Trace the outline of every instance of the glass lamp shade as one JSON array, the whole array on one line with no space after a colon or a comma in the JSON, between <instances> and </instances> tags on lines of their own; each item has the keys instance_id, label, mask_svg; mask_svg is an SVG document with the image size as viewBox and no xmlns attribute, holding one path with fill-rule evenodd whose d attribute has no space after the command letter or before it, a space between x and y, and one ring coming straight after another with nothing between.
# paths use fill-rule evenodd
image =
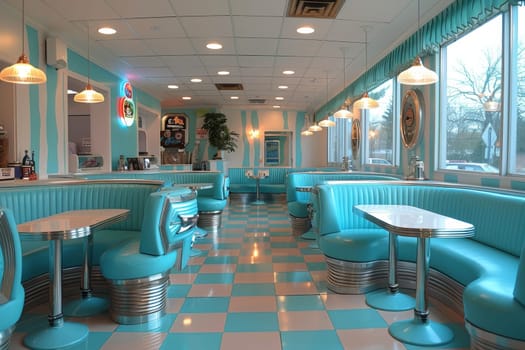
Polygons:
<instances>
[{"instance_id":1,"label":"glass lamp shade","mask_svg":"<svg viewBox=\"0 0 525 350\"><path fill-rule=\"evenodd\" d=\"M308 129L310 131L315 132L323 130L321 129L323 128L316 124L311 125Z\"/></svg>"},{"instance_id":2,"label":"glass lamp shade","mask_svg":"<svg viewBox=\"0 0 525 350\"><path fill-rule=\"evenodd\" d=\"M337 118L350 118L353 116L352 112L349 111L346 107L342 107L342 108L335 113L334 112L334 117Z\"/></svg>"},{"instance_id":3,"label":"glass lamp shade","mask_svg":"<svg viewBox=\"0 0 525 350\"><path fill-rule=\"evenodd\" d=\"M367 92L365 92L362 97L362 98L357 101L354 103L354 107L360 109L372 109L377 108L379 107L379 103L375 100L369 97Z\"/></svg>"},{"instance_id":4,"label":"glass lamp shade","mask_svg":"<svg viewBox=\"0 0 525 350\"><path fill-rule=\"evenodd\" d=\"M331 127L335 126L335 122L328 119L322 119L318 124L319 126L324 127Z\"/></svg>"},{"instance_id":5,"label":"glass lamp shade","mask_svg":"<svg viewBox=\"0 0 525 350\"><path fill-rule=\"evenodd\" d=\"M78 93L74 96L74 101L80 103L99 103L104 102L104 96L100 93L96 91L92 88L91 84L88 83L86 87L82 92Z\"/></svg>"},{"instance_id":6,"label":"glass lamp shade","mask_svg":"<svg viewBox=\"0 0 525 350\"><path fill-rule=\"evenodd\" d=\"M398 83L406 85L427 85L436 83L439 79L437 73L431 70L426 68L422 63L421 59L418 55L414 61L411 67L402 72L398 76Z\"/></svg>"},{"instance_id":7,"label":"glass lamp shade","mask_svg":"<svg viewBox=\"0 0 525 350\"><path fill-rule=\"evenodd\" d=\"M307 129L307 130L302 131L301 134L301 135L306 136L314 135L313 134L313 132Z\"/></svg>"},{"instance_id":8,"label":"glass lamp shade","mask_svg":"<svg viewBox=\"0 0 525 350\"><path fill-rule=\"evenodd\" d=\"M36 84L45 83L47 79L45 73L41 70L32 66L29 61L26 55L22 54L17 62L17 63L3 69L0 73L0 80L11 83L22 84Z\"/></svg>"}]
</instances>

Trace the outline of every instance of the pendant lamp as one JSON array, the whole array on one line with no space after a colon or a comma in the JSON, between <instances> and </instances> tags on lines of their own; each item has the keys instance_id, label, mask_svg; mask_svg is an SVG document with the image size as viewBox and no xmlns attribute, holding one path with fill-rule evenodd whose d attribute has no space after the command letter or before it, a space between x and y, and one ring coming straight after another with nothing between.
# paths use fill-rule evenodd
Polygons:
<instances>
[{"instance_id":1,"label":"pendant lamp","mask_svg":"<svg viewBox=\"0 0 525 350\"><path fill-rule=\"evenodd\" d=\"M318 126L315 120L315 112L313 115L313 124L307 129L312 132L317 132L322 130L322 127Z\"/></svg>"},{"instance_id":2,"label":"pendant lamp","mask_svg":"<svg viewBox=\"0 0 525 350\"><path fill-rule=\"evenodd\" d=\"M325 118L318 123L319 126L324 127L332 127L336 125L336 124L334 121L330 120L330 112L327 112L327 114ZM328 94L328 72L326 72L326 104L327 106L329 101Z\"/></svg>"},{"instance_id":3,"label":"pendant lamp","mask_svg":"<svg viewBox=\"0 0 525 350\"><path fill-rule=\"evenodd\" d=\"M23 0L22 5L22 53L16 63L3 69L0 73L0 80L10 83L21 84L40 84L46 82L47 78L43 71L31 65L27 56L24 51L25 47L25 1Z\"/></svg>"},{"instance_id":4,"label":"pendant lamp","mask_svg":"<svg viewBox=\"0 0 525 350\"><path fill-rule=\"evenodd\" d=\"M353 117L353 113L348 110L348 106L345 101L339 110L334 113L334 118L349 118ZM347 85L346 84L346 49L342 47L343 57L344 66L344 70L343 93Z\"/></svg>"},{"instance_id":5,"label":"pendant lamp","mask_svg":"<svg viewBox=\"0 0 525 350\"><path fill-rule=\"evenodd\" d=\"M354 106L359 109L371 109L379 107L379 103L375 100L369 97L367 89L368 81L368 72L367 55L367 51L368 41L367 36L368 28L364 25L363 29L365 33L365 87L366 89L360 100L355 102Z\"/></svg>"},{"instance_id":6,"label":"pendant lamp","mask_svg":"<svg viewBox=\"0 0 525 350\"><path fill-rule=\"evenodd\" d=\"M88 58L87 56L88 64L88 82L85 89L79 93L75 95L73 100L78 103L99 103L104 102L104 96L100 93L94 90L90 82L90 29L88 25Z\"/></svg>"},{"instance_id":7,"label":"pendant lamp","mask_svg":"<svg viewBox=\"0 0 525 350\"><path fill-rule=\"evenodd\" d=\"M305 136L309 136L313 135L313 131L309 130L310 122L309 117L310 116L306 115L305 116L306 123L304 128L302 132L301 130L301 135Z\"/></svg>"},{"instance_id":8,"label":"pendant lamp","mask_svg":"<svg viewBox=\"0 0 525 350\"><path fill-rule=\"evenodd\" d=\"M424 66L420 57L416 56L411 67L402 72L398 76L398 83L406 85L427 85L436 83L438 81L438 77L437 73L429 69ZM420 0L418 0L418 31L416 35L418 35L418 42L421 46L420 49L422 49L422 39L420 27Z\"/></svg>"}]
</instances>

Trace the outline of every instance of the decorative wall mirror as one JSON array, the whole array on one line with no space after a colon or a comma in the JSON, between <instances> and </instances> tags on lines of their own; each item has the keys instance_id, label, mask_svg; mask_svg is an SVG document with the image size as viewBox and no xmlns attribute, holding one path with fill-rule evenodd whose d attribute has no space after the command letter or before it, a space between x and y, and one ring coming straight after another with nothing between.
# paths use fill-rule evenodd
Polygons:
<instances>
[{"instance_id":1,"label":"decorative wall mirror","mask_svg":"<svg viewBox=\"0 0 525 350\"><path fill-rule=\"evenodd\" d=\"M402 141L405 148L413 148L418 142L422 121L423 98L421 94L418 90L408 90L405 94L403 98L401 110L400 123Z\"/></svg>"},{"instance_id":2,"label":"decorative wall mirror","mask_svg":"<svg viewBox=\"0 0 525 350\"><path fill-rule=\"evenodd\" d=\"M361 138L361 127L360 120L358 119L353 119L352 121L351 136L351 142L352 158L357 161L359 154Z\"/></svg>"}]
</instances>

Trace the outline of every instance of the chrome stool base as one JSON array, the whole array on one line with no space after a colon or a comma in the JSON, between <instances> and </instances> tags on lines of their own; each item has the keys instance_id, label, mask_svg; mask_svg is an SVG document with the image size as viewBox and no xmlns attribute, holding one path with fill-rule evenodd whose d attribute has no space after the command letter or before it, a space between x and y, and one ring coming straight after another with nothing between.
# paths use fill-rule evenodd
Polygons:
<instances>
[{"instance_id":1,"label":"chrome stool base","mask_svg":"<svg viewBox=\"0 0 525 350\"><path fill-rule=\"evenodd\" d=\"M167 289L169 285L169 275L167 271L163 273L144 278L129 280L111 280L110 292L111 296L110 313L111 317L116 323L129 325L144 323L156 320L165 315L167 302Z\"/></svg>"},{"instance_id":2,"label":"chrome stool base","mask_svg":"<svg viewBox=\"0 0 525 350\"><path fill-rule=\"evenodd\" d=\"M311 228L311 222L310 218L306 217L297 217L290 215L290 219L292 228L292 232L293 236L300 236Z\"/></svg>"},{"instance_id":3,"label":"chrome stool base","mask_svg":"<svg viewBox=\"0 0 525 350\"><path fill-rule=\"evenodd\" d=\"M9 328L2 331L0 331L0 350L5 350L9 349L9 346L11 335L15 327L13 326Z\"/></svg>"},{"instance_id":4,"label":"chrome stool base","mask_svg":"<svg viewBox=\"0 0 525 350\"><path fill-rule=\"evenodd\" d=\"M217 231L220 227L221 225L222 211L218 211L202 212L203 211L199 212L199 217L198 221L197 226L210 231Z\"/></svg>"}]
</instances>

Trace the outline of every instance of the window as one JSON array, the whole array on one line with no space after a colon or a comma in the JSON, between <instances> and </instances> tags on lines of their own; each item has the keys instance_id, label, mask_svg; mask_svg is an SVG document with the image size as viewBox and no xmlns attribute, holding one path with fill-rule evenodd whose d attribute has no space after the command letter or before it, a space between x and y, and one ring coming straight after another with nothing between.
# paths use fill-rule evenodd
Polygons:
<instances>
[{"instance_id":1,"label":"window","mask_svg":"<svg viewBox=\"0 0 525 350\"><path fill-rule=\"evenodd\" d=\"M502 41L503 15L498 16L444 47L442 51L444 64L442 83L444 89L441 112L442 130L447 142L441 146L441 168L465 171L492 172L499 170L501 165L502 129L501 113L502 109Z\"/></svg>"},{"instance_id":2,"label":"window","mask_svg":"<svg viewBox=\"0 0 525 350\"><path fill-rule=\"evenodd\" d=\"M379 101L380 107L372 110L366 110L364 115L368 122L368 139L366 147L367 154L366 163L372 164L389 165L394 164L394 145L397 128L394 126L396 125L393 100L394 100L394 95L393 78L384 83L369 92L369 96Z\"/></svg>"},{"instance_id":3,"label":"window","mask_svg":"<svg viewBox=\"0 0 525 350\"><path fill-rule=\"evenodd\" d=\"M328 162L333 165L339 166L342 162L344 156L351 157L352 155L350 141L351 119L345 119L329 117L333 121L337 124L333 127L328 128Z\"/></svg>"},{"instance_id":4,"label":"window","mask_svg":"<svg viewBox=\"0 0 525 350\"><path fill-rule=\"evenodd\" d=\"M509 172L522 175L525 174L525 7L515 7L516 11L513 14L512 27L510 45L510 61L509 78L511 87L509 91L511 96L510 100L509 113L511 117L511 127L509 161Z\"/></svg>"}]
</instances>

